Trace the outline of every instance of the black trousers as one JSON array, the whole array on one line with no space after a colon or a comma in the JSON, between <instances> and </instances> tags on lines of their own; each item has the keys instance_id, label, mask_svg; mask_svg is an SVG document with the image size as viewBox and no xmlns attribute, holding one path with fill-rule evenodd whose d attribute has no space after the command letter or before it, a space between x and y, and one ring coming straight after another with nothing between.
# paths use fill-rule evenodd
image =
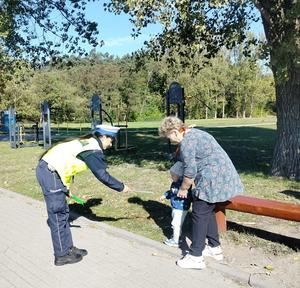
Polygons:
<instances>
[{"instance_id":1,"label":"black trousers","mask_svg":"<svg viewBox=\"0 0 300 288\"><path fill-rule=\"evenodd\" d=\"M205 247L205 242L207 238L208 241L208 245L212 247L216 247L220 245L219 238L218 230L215 215L215 204L206 202L197 198L194 198L192 208L192 244L190 250L190 254L194 256L201 256L202 252Z\"/></svg>"},{"instance_id":2,"label":"black trousers","mask_svg":"<svg viewBox=\"0 0 300 288\"><path fill-rule=\"evenodd\" d=\"M68 191L57 174L56 172L52 172L49 170L46 161L40 160L36 170L36 175L39 183L42 189L47 208L48 218L47 223L50 229L51 233L52 242L55 256L64 256L73 245L72 237L68 221L69 217L69 208L66 199L66 192Z\"/></svg>"}]
</instances>

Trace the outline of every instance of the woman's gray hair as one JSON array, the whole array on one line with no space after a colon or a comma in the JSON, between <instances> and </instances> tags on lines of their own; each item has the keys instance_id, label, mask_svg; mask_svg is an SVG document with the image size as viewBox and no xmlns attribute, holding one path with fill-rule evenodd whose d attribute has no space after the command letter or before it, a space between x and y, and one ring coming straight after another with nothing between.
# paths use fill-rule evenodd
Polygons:
<instances>
[{"instance_id":1,"label":"woman's gray hair","mask_svg":"<svg viewBox=\"0 0 300 288\"><path fill-rule=\"evenodd\" d=\"M166 137L168 133L172 131L173 130L178 130L179 132L180 128L181 128L185 127L184 122L183 124L182 120L177 117L173 116L169 116L165 118L162 120L159 130L159 135L162 137Z\"/></svg>"}]
</instances>

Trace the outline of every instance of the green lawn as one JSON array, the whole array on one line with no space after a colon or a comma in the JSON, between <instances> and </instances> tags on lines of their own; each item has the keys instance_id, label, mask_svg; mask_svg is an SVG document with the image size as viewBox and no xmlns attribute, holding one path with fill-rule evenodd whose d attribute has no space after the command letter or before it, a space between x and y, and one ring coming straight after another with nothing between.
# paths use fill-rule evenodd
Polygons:
<instances>
[{"instance_id":1,"label":"green lawn","mask_svg":"<svg viewBox=\"0 0 300 288\"><path fill-rule=\"evenodd\" d=\"M156 240L161 241L170 233L170 215L171 209L168 202L160 203L159 196L170 187L169 169L171 165L168 156L168 146L165 140L158 137L157 132L159 121L156 122L136 123L129 123L129 144L134 145L136 149L130 153L111 151L106 152L110 173L135 189L148 191L154 193L135 193L123 194L115 192L98 182L90 172L85 172L75 177L75 182L72 187L72 193L79 195L88 195L90 199L84 208L72 203L71 208L95 221L103 221ZM275 137L275 118L252 119L202 120L187 121L188 125L194 123L213 135L227 152L233 161L240 174L246 189L245 194L263 198L273 199L295 203L299 202L300 196L300 183L283 179L269 177L268 173ZM0 162L1 168L0 179L1 187L24 194L37 199L43 199L35 177L35 169L39 156L44 150L38 147L11 149L8 142L0 142ZM53 132L54 141L67 137L79 135L78 124L68 124L68 134L65 126L61 125L59 133ZM228 212L228 220L239 222L253 220L254 215L235 212ZM258 245L264 245L254 236L246 235L247 241L251 240ZM236 232L232 231L232 239L237 238ZM299 225L296 223L286 221L287 225ZM89 128L87 124L82 132L88 132ZM236 126L250 124L254 126Z\"/></svg>"}]
</instances>

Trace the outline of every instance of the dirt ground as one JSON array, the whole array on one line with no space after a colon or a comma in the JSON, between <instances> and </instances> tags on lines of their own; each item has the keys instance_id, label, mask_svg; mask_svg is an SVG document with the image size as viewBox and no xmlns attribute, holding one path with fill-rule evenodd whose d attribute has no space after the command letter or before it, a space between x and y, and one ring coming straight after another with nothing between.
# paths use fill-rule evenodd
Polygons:
<instances>
[{"instance_id":1,"label":"dirt ground","mask_svg":"<svg viewBox=\"0 0 300 288\"><path fill-rule=\"evenodd\" d=\"M289 288L293 288L300 287L300 225L296 222L292 223L288 221L266 217L260 217L260 222L256 221L252 223L240 223L253 228L257 231L268 231L262 235L266 239L265 242L260 242L260 247L255 247L251 241L246 241L233 245L233 241L222 236L222 245L225 258L224 263L249 273L249 282L251 287L251 276L263 281L268 280L275 283L280 287ZM284 242L286 245L279 245L278 242ZM287 245L294 249L287 248Z\"/></svg>"},{"instance_id":2,"label":"dirt ground","mask_svg":"<svg viewBox=\"0 0 300 288\"><path fill-rule=\"evenodd\" d=\"M219 263L232 269L237 268L237 271L242 271L248 278L248 287L256 287L256 283L264 283L265 287L296 288L300 287L300 226L298 222L287 221L263 216L254 216L252 222L228 222L228 232L221 235L221 243L225 260ZM184 231L186 242L183 246L183 250L187 249L191 242L190 240L191 236L188 231ZM244 232L240 233L242 229Z\"/></svg>"},{"instance_id":3,"label":"dirt ground","mask_svg":"<svg viewBox=\"0 0 300 288\"><path fill-rule=\"evenodd\" d=\"M229 245L223 241L222 245L224 252L224 263L230 265L230 267L235 267L249 274L249 279L250 287L256 285L251 285L251 277L265 281L270 280L278 284L278 287L293 288L299 287L300 277L300 252L287 255L283 255L279 256L267 254L264 252L262 248L252 248L238 245L233 247L232 244Z\"/></svg>"}]
</instances>

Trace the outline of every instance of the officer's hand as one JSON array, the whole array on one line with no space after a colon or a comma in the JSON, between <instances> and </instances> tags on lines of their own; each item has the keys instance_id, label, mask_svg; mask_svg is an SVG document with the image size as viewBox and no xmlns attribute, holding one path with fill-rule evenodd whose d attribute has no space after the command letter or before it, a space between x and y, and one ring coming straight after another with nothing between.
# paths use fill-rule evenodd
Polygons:
<instances>
[{"instance_id":1,"label":"officer's hand","mask_svg":"<svg viewBox=\"0 0 300 288\"><path fill-rule=\"evenodd\" d=\"M122 192L126 193L131 191L131 187L130 189L127 185L124 184L124 189L120 192Z\"/></svg>"},{"instance_id":2,"label":"officer's hand","mask_svg":"<svg viewBox=\"0 0 300 288\"><path fill-rule=\"evenodd\" d=\"M162 202L167 198L163 195L162 195L159 200Z\"/></svg>"},{"instance_id":3,"label":"officer's hand","mask_svg":"<svg viewBox=\"0 0 300 288\"><path fill-rule=\"evenodd\" d=\"M187 198L188 190L184 190L180 189L177 194L177 197L182 198Z\"/></svg>"}]
</instances>

